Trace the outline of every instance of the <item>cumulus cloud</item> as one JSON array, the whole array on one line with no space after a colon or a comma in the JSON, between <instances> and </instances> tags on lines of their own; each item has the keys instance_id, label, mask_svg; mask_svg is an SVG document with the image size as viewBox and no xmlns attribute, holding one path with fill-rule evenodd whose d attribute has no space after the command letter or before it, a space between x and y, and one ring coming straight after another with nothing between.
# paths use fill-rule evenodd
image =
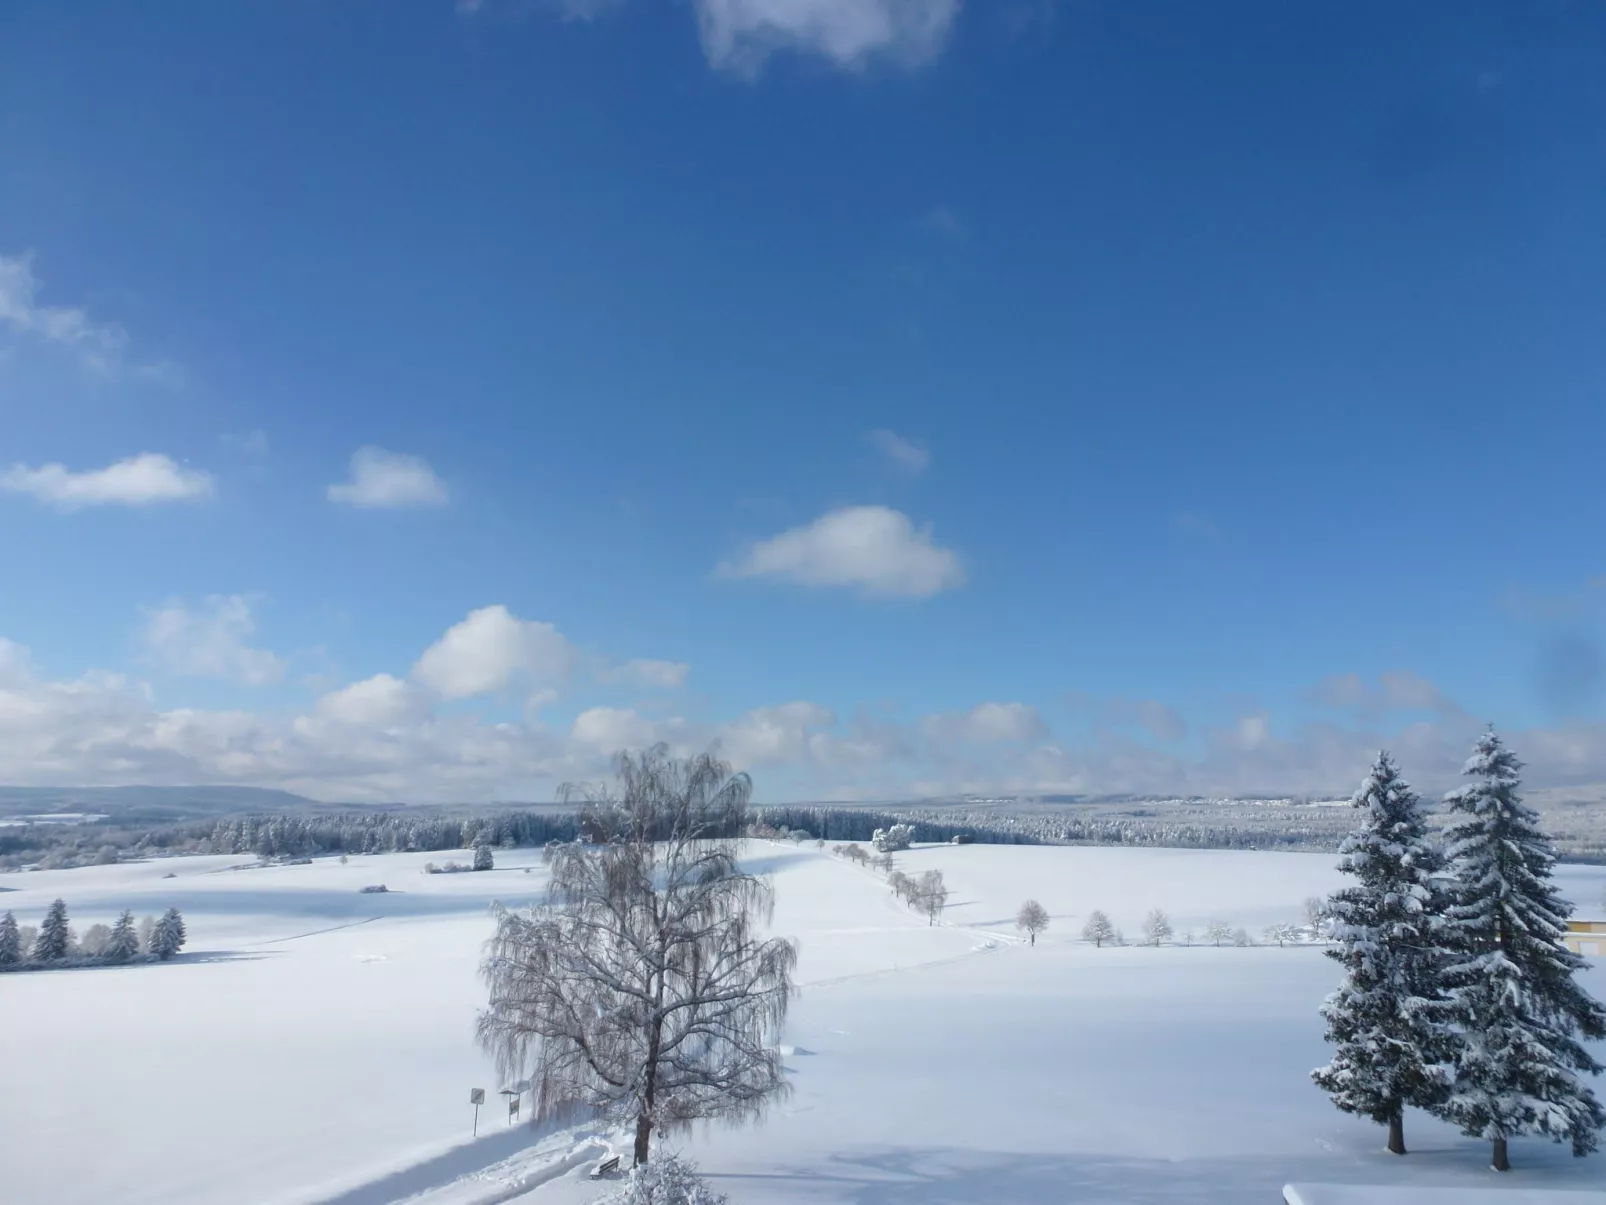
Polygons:
<instances>
[{"instance_id":1,"label":"cumulus cloud","mask_svg":"<svg viewBox=\"0 0 1606 1205\"><path fill-rule=\"evenodd\" d=\"M858 506L832 511L813 521L752 545L737 559L720 565L718 575L729 578L767 578L816 587L856 587L869 596L924 598L964 584L965 574L956 552L935 543L929 525L918 530L904 513L881 506Z\"/></svg>"},{"instance_id":2,"label":"cumulus cloud","mask_svg":"<svg viewBox=\"0 0 1606 1205\"><path fill-rule=\"evenodd\" d=\"M959 11L959 0L695 0L704 51L713 66L745 74L755 74L771 54L784 50L820 56L842 68L858 69L876 57L915 67L932 59L945 44Z\"/></svg>"},{"instance_id":3,"label":"cumulus cloud","mask_svg":"<svg viewBox=\"0 0 1606 1205\"><path fill-rule=\"evenodd\" d=\"M386 673L381 673L326 694L319 699L315 709L319 716L344 724L359 726L389 727L421 717L428 705L419 690L410 683Z\"/></svg>"},{"instance_id":4,"label":"cumulus cloud","mask_svg":"<svg viewBox=\"0 0 1606 1205\"><path fill-rule=\"evenodd\" d=\"M923 443L900 435L888 429L876 429L867 433L866 439L882 453L893 468L910 476L920 475L929 465L931 458L930 451Z\"/></svg>"},{"instance_id":5,"label":"cumulus cloud","mask_svg":"<svg viewBox=\"0 0 1606 1205\"><path fill-rule=\"evenodd\" d=\"M1036 708L1020 702L990 702L984 702L965 712L939 714L926 717L924 724L928 736L940 742L972 742L983 743L1036 741L1048 737L1048 728Z\"/></svg>"},{"instance_id":6,"label":"cumulus cloud","mask_svg":"<svg viewBox=\"0 0 1606 1205\"><path fill-rule=\"evenodd\" d=\"M502 692L518 678L537 686L567 679L577 659L575 648L552 624L518 618L500 604L477 609L451 628L417 660L411 675L417 683L444 698L455 699Z\"/></svg>"},{"instance_id":7,"label":"cumulus cloud","mask_svg":"<svg viewBox=\"0 0 1606 1205\"><path fill-rule=\"evenodd\" d=\"M268 650L252 647L249 642L257 627L250 600L242 595L208 596L199 609L193 610L177 599L148 612L143 637L147 658L164 671L175 676L214 678L253 686L276 682L282 677L284 665L278 656Z\"/></svg>"},{"instance_id":8,"label":"cumulus cloud","mask_svg":"<svg viewBox=\"0 0 1606 1205\"><path fill-rule=\"evenodd\" d=\"M145 452L99 469L72 471L60 463L50 463L34 468L18 462L0 476L0 489L27 495L65 511L100 505L143 506L161 502L192 501L211 496L214 479L206 472L184 468L166 455Z\"/></svg>"},{"instance_id":9,"label":"cumulus cloud","mask_svg":"<svg viewBox=\"0 0 1606 1205\"><path fill-rule=\"evenodd\" d=\"M367 509L384 509L444 506L450 498L447 486L423 458L366 445L352 455L349 465L349 481L327 486L327 497L334 502Z\"/></svg>"},{"instance_id":10,"label":"cumulus cloud","mask_svg":"<svg viewBox=\"0 0 1606 1205\"><path fill-rule=\"evenodd\" d=\"M585 710L576 717L571 728L571 735L577 742L600 753L609 754L624 749L640 749L666 740L668 734L661 725L631 709L600 706Z\"/></svg>"},{"instance_id":11,"label":"cumulus cloud","mask_svg":"<svg viewBox=\"0 0 1606 1205\"><path fill-rule=\"evenodd\" d=\"M597 681L605 685L623 685L659 690L676 690L685 684L690 668L687 663L650 659L633 659L617 665L605 666L596 672Z\"/></svg>"}]
</instances>

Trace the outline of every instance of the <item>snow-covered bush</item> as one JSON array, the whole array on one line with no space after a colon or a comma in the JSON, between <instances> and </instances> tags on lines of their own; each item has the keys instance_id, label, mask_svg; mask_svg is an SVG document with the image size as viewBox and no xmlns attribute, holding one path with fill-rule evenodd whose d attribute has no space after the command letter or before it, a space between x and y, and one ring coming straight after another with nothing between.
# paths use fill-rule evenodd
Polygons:
<instances>
[{"instance_id":1,"label":"snow-covered bush","mask_svg":"<svg viewBox=\"0 0 1606 1205\"><path fill-rule=\"evenodd\" d=\"M365 885L359 889L359 893L388 893L388 887L384 884Z\"/></svg>"},{"instance_id":2,"label":"snow-covered bush","mask_svg":"<svg viewBox=\"0 0 1606 1205\"><path fill-rule=\"evenodd\" d=\"M877 828L872 835L872 844L879 853L886 853L909 849L914 839L914 829L912 825L895 823L888 828Z\"/></svg>"},{"instance_id":3,"label":"snow-covered bush","mask_svg":"<svg viewBox=\"0 0 1606 1205\"><path fill-rule=\"evenodd\" d=\"M694 1164L673 1155L668 1155L633 1168L625 1185L620 1191L603 1198L599 1205L727 1205L728 1197L712 1189L698 1175Z\"/></svg>"}]
</instances>

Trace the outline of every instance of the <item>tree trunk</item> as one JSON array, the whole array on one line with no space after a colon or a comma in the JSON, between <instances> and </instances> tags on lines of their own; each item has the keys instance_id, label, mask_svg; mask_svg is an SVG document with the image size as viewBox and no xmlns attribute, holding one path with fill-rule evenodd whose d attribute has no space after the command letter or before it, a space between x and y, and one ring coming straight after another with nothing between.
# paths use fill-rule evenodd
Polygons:
<instances>
[{"instance_id":1,"label":"tree trunk","mask_svg":"<svg viewBox=\"0 0 1606 1205\"><path fill-rule=\"evenodd\" d=\"M648 1161L650 1138L652 1127L651 1119L644 1113L638 1116L634 1146L634 1164L640 1166Z\"/></svg>"},{"instance_id":2,"label":"tree trunk","mask_svg":"<svg viewBox=\"0 0 1606 1205\"><path fill-rule=\"evenodd\" d=\"M1389 1118L1388 1125L1389 1129L1387 1150L1392 1154L1404 1156L1407 1152L1404 1144L1403 1133L1403 1109L1397 1109Z\"/></svg>"},{"instance_id":3,"label":"tree trunk","mask_svg":"<svg viewBox=\"0 0 1606 1205\"><path fill-rule=\"evenodd\" d=\"M1503 1136L1492 1139L1492 1169L1499 1172L1505 1172L1510 1170L1510 1166L1507 1153L1507 1141Z\"/></svg>"},{"instance_id":4,"label":"tree trunk","mask_svg":"<svg viewBox=\"0 0 1606 1205\"><path fill-rule=\"evenodd\" d=\"M1029 933L1029 945L1035 946L1035 932Z\"/></svg>"}]
</instances>

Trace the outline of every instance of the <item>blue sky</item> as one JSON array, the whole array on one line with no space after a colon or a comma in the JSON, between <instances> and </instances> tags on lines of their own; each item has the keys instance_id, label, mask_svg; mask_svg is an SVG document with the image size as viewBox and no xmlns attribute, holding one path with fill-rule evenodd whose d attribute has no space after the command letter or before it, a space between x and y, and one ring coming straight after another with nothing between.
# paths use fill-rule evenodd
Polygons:
<instances>
[{"instance_id":1,"label":"blue sky","mask_svg":"<svg viewBox=\"0 0 1606 1205\"><path fill-rule=\"evenodd\" d=\"M13 783L254 781L334 798L543 798L623 743L720 741L769 798L874 797L953 791L1325 792L1349 788L1384 741L1425 784L1447 781L1482 721L1506 727L1540 783L1606 780L1601 653L1606 262L1606 13L1584 4L1221 5L925 0L484 0L479 4L57 5L20 0L0 19L0 779Z\"/></svg>"}]
</instances>

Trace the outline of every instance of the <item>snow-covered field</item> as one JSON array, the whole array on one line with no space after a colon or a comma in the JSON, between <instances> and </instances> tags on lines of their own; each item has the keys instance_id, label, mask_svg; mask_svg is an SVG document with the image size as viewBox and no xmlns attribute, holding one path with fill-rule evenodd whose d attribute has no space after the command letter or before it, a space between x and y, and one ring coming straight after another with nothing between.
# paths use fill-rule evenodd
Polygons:
<instances>
[{"instance_id":1,"label":"snow-covered field","mask_svg":"<svg viewBox=\"0 0 1606 1205\"><path fill-rule=\"evenodd\" d=\"M1606 1180L1606 1155L1579 1160L1541 1140L1516 1141L1508 1178L1486 1171L1486 1146L1415 1113L1407 1119L1408 1158L1381 1154L1382 1130L1336 1112L1306 1077L1326 1057L1316 1008L1339 971L1314 948L1091 948L1077 938L1088 910L1102 908L1133 941L1149 908L1168 910L1179 938L1218 919L1257 935L1268 923L1299 921L1301 900L1338 886L1331 855L1147 849L971 846L918 849L897 856L905 874L941 868L952 902L935 928L893 900L881 877L814 850L759 843L746 848L749 864L774 876L777 930L800 939L799 994L785 1037L793 1092L761 1125L674 1138L735 1202L1272 1202L1286 1181L1598 1189ZM240 871L244 857L201 857L0 877L0 907L35 925L52 897L66 899L76 928L179 906L191 933L183 958L169 964L0 976L0 1199L11 1205L200 1205L205 1202L341 1205L587 1202L602 1190L583 1176L603 1136L505 1126L494 1076L471 1037L482 994L476 970L490 902L536 899L545 883L536 850L500 851L491 873L425 876L422 865L443 855L391 855ZM1559 874L1565 893L1593 911L1606 887L1606 867L1565 866ZM1053 927L1030 949L1014 933L1013 914L1028 895L1047 906ZM470 1141L472 1087L488 1089L477 1141ZM1588 971L1589 990L1606 996L1606 971ZM359 894L361 885L384 882L388 894Z\"/></svg>"}]
</instances>

